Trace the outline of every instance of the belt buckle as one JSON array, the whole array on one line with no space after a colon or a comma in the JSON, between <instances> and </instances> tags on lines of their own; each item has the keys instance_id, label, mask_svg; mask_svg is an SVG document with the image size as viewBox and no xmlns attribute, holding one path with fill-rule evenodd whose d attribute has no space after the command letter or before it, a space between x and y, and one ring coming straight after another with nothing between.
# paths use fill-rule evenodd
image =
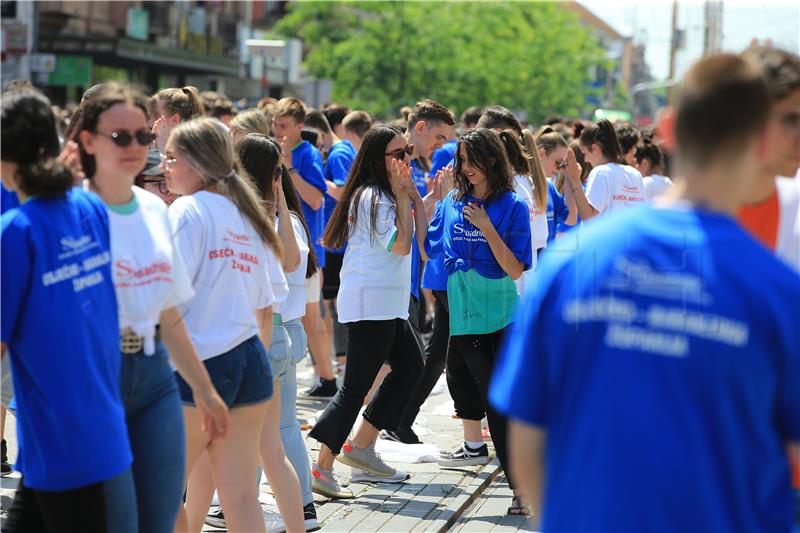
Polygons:
<instances>
[{"instance_id":1,"label":"belt buckle","mask_svg":"<svg viewBox=\"0 0 800 533\"><path fill-rule=\"evenodd\" d=\"M120 340L120 349L121 353L128 355L135 354L139 352L143 349L143 337L131 334L121 335Z\"/></svg>"}]
</instances>

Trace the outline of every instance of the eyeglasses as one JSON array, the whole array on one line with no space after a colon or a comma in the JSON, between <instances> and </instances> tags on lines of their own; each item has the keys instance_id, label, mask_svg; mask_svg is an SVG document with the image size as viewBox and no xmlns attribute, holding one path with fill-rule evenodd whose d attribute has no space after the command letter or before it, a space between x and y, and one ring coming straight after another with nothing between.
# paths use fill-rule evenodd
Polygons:
<instances>
[{"instance_id":1,"label":"eyeglasses","mask_svg":"<svg viewBox=\"0 0 800 533\"><path fill-rule=\"evenodd\" d=\"M410 157L412 156L414 149L414 145L409 143L406 147L394 150L390 152L385 153L386 156L392 156L398 160L403 160L406 154Z\"/></svg>"},{"instance_id":2,"label":"eyeglasses","mask_svg":"<svg viewBox=\"0 0 800 533\"><path fill-rule=\"evenodd\" d=\"M149 184L157 184L158 190L161 194L169 194L170 192L167 186L165 179L146 179L142 182L146 185Z\"/></svg>"},{"instance_id":3,"label":"eyeglasses","mask_svg":"<svg viewBox=\"0 0 800 533\"><path fill-rule=\"evenodd\" d=\"M115 131L109 134L97 131L94 133L111 139L116 145L124 148L130 145L134 139L142 146L149 146L153 141L155 137L151 132L143 128L138 130L132 134L125 130L121 130Z\"/></svg>"},{"instance_id":4,"label":"eyeglasses","mask_svg":"<svg viewBox=\"0 0 800 533\"><path fill-rule=\"evenodd\" d=\"M159 154L162 161L166 168L170 168L171 166L177 162L177 159L163 154Z\"/></svg>"}]
</instances>

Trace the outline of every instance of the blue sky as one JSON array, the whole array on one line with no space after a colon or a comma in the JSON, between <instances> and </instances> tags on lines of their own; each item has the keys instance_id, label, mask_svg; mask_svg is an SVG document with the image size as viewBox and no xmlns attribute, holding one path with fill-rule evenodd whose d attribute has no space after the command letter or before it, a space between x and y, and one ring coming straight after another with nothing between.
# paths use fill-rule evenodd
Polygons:
<instances>
[{"instance_id":1,"label":"blue sky","mask_svg":"<svg viewBox=\"0 0 800 533\"><path fill-rule=\"evenodd\" d=\"M728 0L723 2L723 50L739 52L748 46L753 38L764 39L771 38L775 46L800 53L800 2L785 0L750 1ZM655 79L667 78L668 70L672 0L633 1L629 0L580 0L580 3L625 36L634 36L636 41L646 44L646 58ZM677 54L677 75L679 75L702 55L704 22L704 2L700 0L678 1L678 27L686 31L686 47Z\"/></svg>"}]
</instances>

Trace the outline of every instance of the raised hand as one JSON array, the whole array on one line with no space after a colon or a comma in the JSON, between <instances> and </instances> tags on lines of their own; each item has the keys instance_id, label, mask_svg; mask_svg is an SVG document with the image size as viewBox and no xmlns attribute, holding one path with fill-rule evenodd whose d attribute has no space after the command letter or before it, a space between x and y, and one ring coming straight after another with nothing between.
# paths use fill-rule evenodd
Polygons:
<instances>
[{"instance_id":1,"label":"raised hand","mask_svg":"<svg viewBox=\"0 0 800 533\"><path fill-rule=\"evenodd\" d=\"M572 189L580 185L581 168L579 163L577 161L574 153L572 149L568 147L567 151L566 170L566 174Z\"/></svg>"},{"instance_id":2,"label":"raised hand","mask_svg":"<svg viewBox=\"0 0 800 533\"><path fill-rule=\"evenodd\" d=\"M287 137L284 136L280 141L280 144L282 148L283 159L283 163L285 164L287 168L292 168L293 159L292 156L292 147L288 146Z\"/></svg>"}]
</instances>

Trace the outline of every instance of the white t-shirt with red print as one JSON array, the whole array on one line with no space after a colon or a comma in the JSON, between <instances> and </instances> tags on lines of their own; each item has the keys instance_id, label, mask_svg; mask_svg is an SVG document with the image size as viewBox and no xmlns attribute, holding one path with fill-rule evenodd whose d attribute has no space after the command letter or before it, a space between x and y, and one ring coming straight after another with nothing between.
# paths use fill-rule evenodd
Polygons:
<instances>
[{"instance_id":1,"label":"white t-shirt with red print","mask_svg":"<svg viewBox=\"0 0 800 533\"><path fill-rule=\"evenodd\" d=\"M273 252L266 246L254 228L233 203L223 195L206 191L200 192L178 198L168 209L175 242L195 290L195 296L181 307L186 326L200 358L204 360L223 354L259 332L254 312L270 306L276 301L268 271Z\"/></svg>"},{"instance_id":2,"label":"white t-shirt with red print","mask_svg":"<svg viewBox=\"0 0 800 533\"><path fill-rule=\"evenodd\" d=\"M137 208L131 214L123 214L107 209L110 225L110 232L113 280L117 299L120 332L128 328L138 335L144 337L144 351L148 356L155 353L154 334L162 311L181 304L191 299L193 295L192 286L181 257L174 244L166 204L157 196L138 187L133 187Z\"/></svg>"},{"instance_id":3,"label":"white t-shirt with red print","mask_svg":"<svg viewBox=\"0 0 800 533\"><path fill-rule=\"evenodd\" d=\"M613 163L607 163L593 168L587 179L586 197L594 208L601 213L641 205L646 202L646 198L643 179L639 171L630 166Z\"/></svg>"}]
</instances>

